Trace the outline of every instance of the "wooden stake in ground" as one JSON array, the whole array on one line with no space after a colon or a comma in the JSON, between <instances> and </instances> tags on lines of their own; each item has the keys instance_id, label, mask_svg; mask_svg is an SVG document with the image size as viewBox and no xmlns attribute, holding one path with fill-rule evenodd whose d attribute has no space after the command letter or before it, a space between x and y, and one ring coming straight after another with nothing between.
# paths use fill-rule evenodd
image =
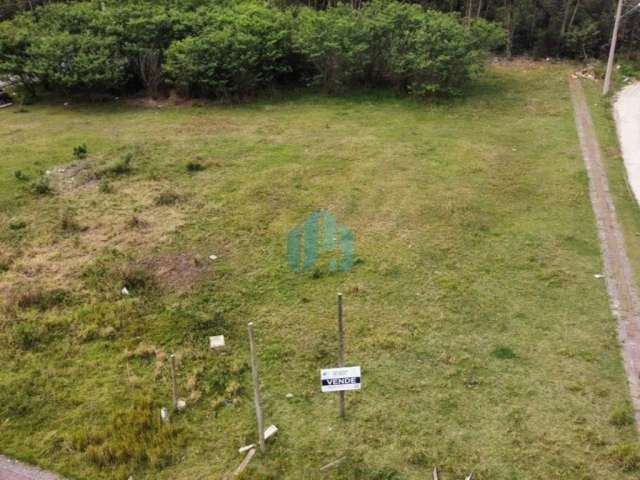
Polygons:
<instances>
[{"instance_id":1,"label":"wooden stake in ground","mask_svg":"<svg viewBox=\"0 0 640 480\"><path fill-rule=\"evenodd\" d=\"M338 293L337 297L338 311L338 333L339 339L338 358L338 367L344 367L344 335L343 312L342 294ZM345 392L340 390L339 395L339 414L340 418L345 418Z\"/></svg>"},{"instance_id":2,"label":"wooden stake in ground","mask_svg":"<svg viewBox=\"0 0 640 480\"><path fill-rule=\"evenodd\" d=\"M253 322L248 322L248 329L250 345L252 376L254 388L254 397L256 414L260 449L262 453L266 453L266 445L264 435L264 423L261 403L260 386L259 376L257 367L256 348L253 327Z\"/></svg>"},{"instance_id":3,"label":"wooden stake in ground","mask_svg":"<svg viewBox=\"0 0 640 480\"><path fill-rule=\"evenodd\" d=\"M172 395L173 409L177 409L178 404L177 393L176 376L175 359L175 354L171 354L170 359L171 370L172 382Z\"/></svg>"}]
</instances>

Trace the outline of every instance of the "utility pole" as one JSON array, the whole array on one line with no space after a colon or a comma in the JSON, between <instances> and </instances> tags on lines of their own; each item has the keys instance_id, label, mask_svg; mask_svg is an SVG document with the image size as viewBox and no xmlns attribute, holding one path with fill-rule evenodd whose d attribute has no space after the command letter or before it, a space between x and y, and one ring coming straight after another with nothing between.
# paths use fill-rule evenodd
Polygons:
<instances>
[{"instance_id":1,"label":"utility pole","mask_svg":"<svg viewBox=\"0 0 640 480\"><path fill-rule=\"evenodd\" d=\"M618 4L617 6L614 26L610 48L602 95L607 95L610 90L613 73L615 52L619 28L622 16L623 0L618 0Z\"/></svg>"}]
</instances>

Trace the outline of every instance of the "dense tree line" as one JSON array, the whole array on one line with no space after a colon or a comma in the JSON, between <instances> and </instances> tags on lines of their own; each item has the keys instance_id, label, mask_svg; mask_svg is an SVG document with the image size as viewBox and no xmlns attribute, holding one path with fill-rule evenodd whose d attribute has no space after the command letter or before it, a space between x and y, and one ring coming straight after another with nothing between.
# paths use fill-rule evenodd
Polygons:
<instances>
[{"instance_id":1,"label":"dense tree line","mask_svg":"<svg viewBox=\"0 0 640 480\"><path fill-rule=\"evenodd\" d=\"M585 59L583 58L603 57L607 52L610 42L617 0L407 0L427 8L450 13L454 12L468 20L480 18L501 23L508 32L506 47L506 54L530 54L538 57L557 56ZM640 61L640 11L624 20L620 33L620 45L623 53ZM283 5L296 4L300 3L318 9L323 9L334 4L335 0L277 0ZM626 0L626 11L639 3L635 0ZM366 0L349 0L352 7L357 8Z\"/></svg>"},{"instance_id":2,"label":"dense tree line","mask_svg":"<svg viewBox=\"0 0 640 480\"><path fill-rule=\"evenodd\" d=\"M609 45L617 0L407 0L424 7L450 13L454 11L466 19L480 18L501 23L508 32L506 47L507 53L521 54L525 53L537 56L562 56L578 58L601 57L605 55ZM640 11L623 22L620 34L621 52L640 61ZM66 0L0 0L0 20L11 17L18 11L34 8L39 5ZM273 0L280 6L303 5L319 11L338 4L338 0ZM191 7L206 4L206 0L159 0L170 4ZM368 0L348 0L347 4L355 8L361 7ZM638 3L634 0L626 0L627 10Z\"/></svg>"},{"instance_id":3,"label":"dense tree line","mask_svg":"<svg viewBox=\"0 0 640 480\"><path fill-rule=\"evenodd\" d=\"M465 22L457 16L391 0L375 0L355 9L345 5L318 10L307 7L283 8L256 1L213 3L202 1L158 2L96 0L87 2L59 3L43 6L0 23L0 76L18 79L28 93L44 90L68 93L87 92L126 92L144 87L151 96L164 86L178 89L185 94L218 98L246 97L280 84L305 85L315 83L332 92L355 86L380 85L418 96L459 93L466 82L481 71L488 51L499 46L504 38L504 30L481 19Z\"/></svg>"}]
</instances>

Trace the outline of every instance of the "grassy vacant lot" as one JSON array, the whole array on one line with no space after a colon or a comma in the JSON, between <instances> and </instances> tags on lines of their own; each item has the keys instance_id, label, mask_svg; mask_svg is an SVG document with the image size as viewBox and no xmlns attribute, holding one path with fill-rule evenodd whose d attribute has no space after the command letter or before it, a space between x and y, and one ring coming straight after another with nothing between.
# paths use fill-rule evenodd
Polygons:
<instances>
[{"instance_id":1,"label":"grassy vacant lot","mask_svg":"<svg viewBox=\"0 0 640 480\"><path fill-rule=\"evenodd\" d=\"M246 326L250 319L256 323L266 419L282 429L266 457L256 457L245 478L425 479L435 463L449 480L475 470L479 479L637 479L640 462L615 329L602 281L593 277L602 266L568 94L565 66L495 67L464 100L425 104L389 96L301 97L234 107L206 106L148 108L120 105L41 105L0 112L0 215L2 319L0 325L0 451L50 467L76 479L216 479L241 462L236 448L255 440ZM318 208L327 208L355 233L357 261L349 273L331 274L324 263L309 273L291 273L286 262L286 233ZM363 366L363 391L348 395L348 420L339 422L335 395L319 393L318 369L335 364L335 292L344 291L348 364ZM159 407L171 403L167 357L173 351L179 356L179 390L190 406L168 426L159 425ZM40 170L50 170L52 194L33 193ZM224 353L207 350L207 335L226 335L228 348ZM89 156L71 168L73 147L86 142ZM345 456L338 468L321 473L319 466ZM187 170L189 161L205 167Z\"/></svg>"}]
</instances>

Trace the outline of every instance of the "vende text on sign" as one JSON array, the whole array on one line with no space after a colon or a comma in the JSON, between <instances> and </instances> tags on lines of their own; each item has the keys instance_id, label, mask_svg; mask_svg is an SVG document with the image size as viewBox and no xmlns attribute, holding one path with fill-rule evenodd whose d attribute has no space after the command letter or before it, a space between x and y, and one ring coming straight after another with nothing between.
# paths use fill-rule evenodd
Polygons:
<instances>
[{"instance_id":1,"label":"vende text on sign","mask_svg":"<svg viewBox=\"0 0 640 480\"><path fill-rule=\"evenodd\" d=\"M353 390L361 390L361 369L358 365L357 367L346 367L327 369L321 369L321 392L329 392Z\"/></svg>"}]
</instances>

